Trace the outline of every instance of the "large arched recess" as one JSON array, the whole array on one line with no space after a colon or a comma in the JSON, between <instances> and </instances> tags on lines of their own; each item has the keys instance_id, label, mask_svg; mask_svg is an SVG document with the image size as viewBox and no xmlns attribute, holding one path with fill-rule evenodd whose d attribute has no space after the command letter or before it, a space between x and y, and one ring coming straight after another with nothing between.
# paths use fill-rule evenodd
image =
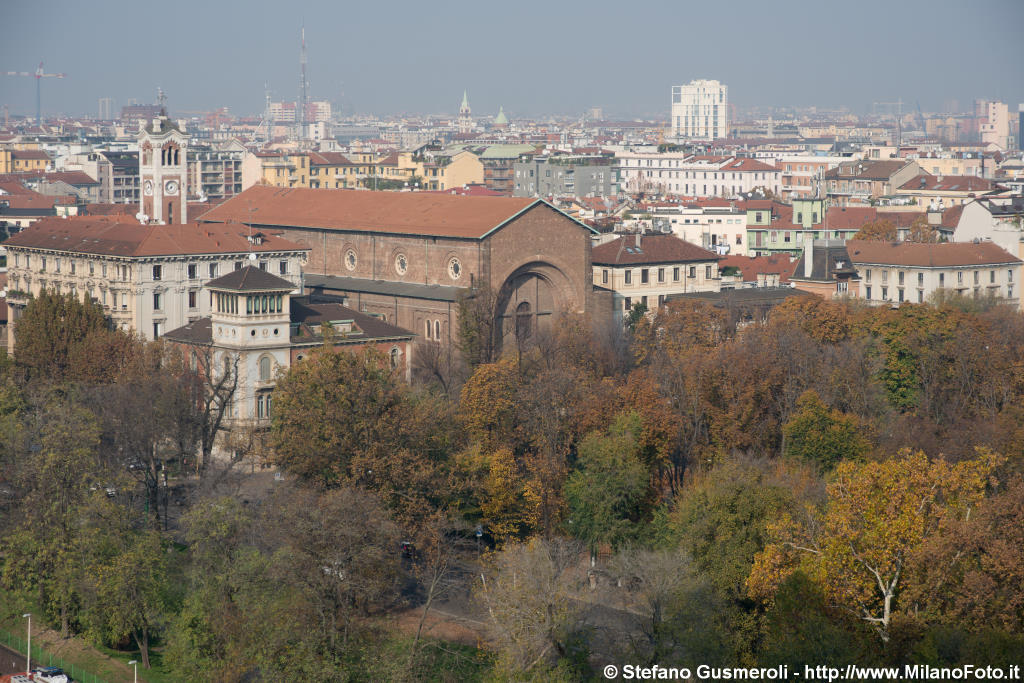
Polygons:
<instances>
[{"instance_id":1,"label":"large arched recess","mask_svg":"<svg viewBox=\"0 0 1024 683\"><path fill-rule=\"evenodd\" d=\"M499 350L506 344L515 342L517 330L521 336L526 331L530 337L539 330L546 330L558 314L580 308L571 281L562 270L550 263L541 260L522 265L509 275L499 289L495 304L495 325L496 343Z\"/></svg>"}]
</instances>

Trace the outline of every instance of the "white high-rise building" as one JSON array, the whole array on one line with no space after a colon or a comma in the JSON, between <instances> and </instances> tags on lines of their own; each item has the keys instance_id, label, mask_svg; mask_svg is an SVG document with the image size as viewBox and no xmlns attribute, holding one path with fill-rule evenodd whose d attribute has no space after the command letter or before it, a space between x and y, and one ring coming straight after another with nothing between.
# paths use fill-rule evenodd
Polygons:
<instances>
[{"instance_id":1,"label":"white high-rise building","mask_svg":"<svg viewBox=\"0 0 1024 683\"><path fill-rule=\"evenodd\" d=\"M673 86L670 127L674 138L681 140L711 140L728 136L728 123L727 110L728 106L727 87L716 80L695 80L687 85Z\"/></svg>"}]
</instances>

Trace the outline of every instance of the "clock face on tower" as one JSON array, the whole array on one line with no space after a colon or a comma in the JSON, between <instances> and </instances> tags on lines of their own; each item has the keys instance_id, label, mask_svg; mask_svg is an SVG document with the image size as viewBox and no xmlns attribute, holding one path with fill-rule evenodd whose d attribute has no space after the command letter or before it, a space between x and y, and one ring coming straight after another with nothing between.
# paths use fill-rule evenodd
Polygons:
<instances>
[{"instance_id":1,"label":"clock face on tower","mask_svg":"<svg viewBox=\"0 0 1024 683\"><path fill-rule=\"evenodd\" d=\"M165 183L164 191L168 195L173 195L177 194L178 190L178 185L177 181L170 180Z\"/></svg>"},{"instance_id":2,"label":"clock face on tower","mask_svg":"<svg viewBox=\"0 0 1024 683\"><path fill-rule=\"evenodd\" d=\"M147 196L151 196L153 193L153 184L152 180L146 180L144 183L144 194Z\"/></svg>"}]
</instances>

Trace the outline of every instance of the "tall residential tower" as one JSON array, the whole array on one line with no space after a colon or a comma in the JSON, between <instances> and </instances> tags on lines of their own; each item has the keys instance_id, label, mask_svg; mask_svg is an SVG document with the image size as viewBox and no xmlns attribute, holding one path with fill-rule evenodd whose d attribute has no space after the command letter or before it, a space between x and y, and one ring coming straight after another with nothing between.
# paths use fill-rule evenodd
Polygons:
<instances>
[{"instance_id":1,"label":"tall residential tower","mask_svg":"<svg viewBox=\"0 0 1024 683\"><path fill-rule=\"evenodd\" d=\"M674 138L678 140L712 140L729 136L727 114L728 104L727 87L716 80L696 80L686 85L672 86L672 97L670 127Z\"/></svg>"}]
</instances>

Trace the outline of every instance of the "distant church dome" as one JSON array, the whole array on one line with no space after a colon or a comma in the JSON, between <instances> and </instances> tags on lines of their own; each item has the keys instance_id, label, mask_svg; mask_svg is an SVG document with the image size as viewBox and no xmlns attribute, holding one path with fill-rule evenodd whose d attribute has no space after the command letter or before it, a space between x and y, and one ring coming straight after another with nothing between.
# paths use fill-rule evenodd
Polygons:
<instances>
[{"instance_id":1,"label":"distant church dome","mask_svg":"<svg viewBox=\"0 0 1024 683\"><path fill-rule=\"evenodd\" d=\"M500 107L498 115L494 118L494 126L508 126L509 122L505 114L504 115L503 107Z\"/></svg>"}]
</instances>

